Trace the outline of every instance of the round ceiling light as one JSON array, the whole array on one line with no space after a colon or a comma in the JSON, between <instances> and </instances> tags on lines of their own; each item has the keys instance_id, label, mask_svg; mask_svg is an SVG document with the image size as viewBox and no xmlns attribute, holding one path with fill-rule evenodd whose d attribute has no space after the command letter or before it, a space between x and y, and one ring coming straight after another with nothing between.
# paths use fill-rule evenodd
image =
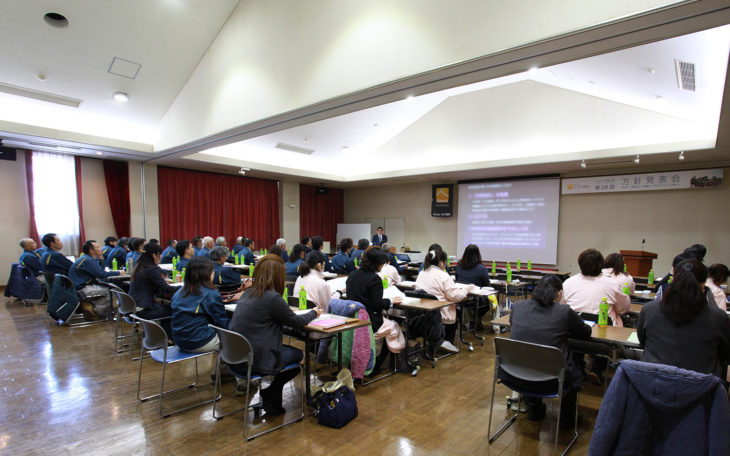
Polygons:
<instances>
[{"instance_id":1,"label":"round ceiling light","mask_svg":"<svg viewBox=\"0 0 730 456\"><path fill-rule=\"evenodd\" d=\"M64 28L68 26L69 22L67 18L63 15L58 13L52 12L47 12L43 17L44 20L48 25L59 28Z\"/></svg>"},{"instance_id":2,"label":"round ceiling light","mask_svg":"<svg viewBox=\"0 0 730 456\"><path fill-rule=\"evenodd\" d=\"M113 96L116 101L121 102L127 102L129 98L127 94L124 92L120 92L115 92Z\"/></svg>"}]
</instances>

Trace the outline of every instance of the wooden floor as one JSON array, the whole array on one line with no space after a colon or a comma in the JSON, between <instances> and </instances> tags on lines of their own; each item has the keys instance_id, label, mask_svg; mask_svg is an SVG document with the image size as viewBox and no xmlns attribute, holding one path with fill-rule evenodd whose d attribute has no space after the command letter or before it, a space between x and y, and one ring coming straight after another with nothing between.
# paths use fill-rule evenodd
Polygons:
<instances>
[{"instance_id":1,"label":"wooden floor","mask_svg":"<svg viewBox=\"0 0 730 456\"><path fill-rule=\"evenodd\" d=\"M131 361L129 353L116 354L113 350L114 323L106 323L77 328L56 327L42 306L25 307L19 302L2 298L0 305L1 386L0 395L0 453L16 455L53 454L93 455L185 455L266 454L289 455L322 454L415 455L526 455L551 454L554 419L549 405L547 419L540 423L529 422L524 415L490 446L487 435L493 364L492 336L472 353L464 351L439 363L435 369L426 364L416 378L402 374L357 389L359 417L340 430L317 425L316 418L307 416L303 421L248 442L242 438L242 413L217 421L212 418L210 404L163 419L158 416L158 401L138 402L135 397L138 363ZM579 400L585 418L580 428L580 437L570 455L585 454L601 398L601 388L586 384ZM212 386L208 385L211 363L206 359L201 365L202 387L172 398L173 405L212 396ZM159 388L160 366L146 359L145 366L148 381L142 384L149 394ZM178 385L194 375L194 368L175 367L168 370L169 378ZM508 390L498 386L495 402L495 419L504 418ZM287 386L284 391L288 417L299 405L299 392ZM230 383L224 391L225 406L237 406ZM568 433L563 433L560 442L567 441ZM259 428L271 423L257 423Z\"/></svg>"}]
</instances>

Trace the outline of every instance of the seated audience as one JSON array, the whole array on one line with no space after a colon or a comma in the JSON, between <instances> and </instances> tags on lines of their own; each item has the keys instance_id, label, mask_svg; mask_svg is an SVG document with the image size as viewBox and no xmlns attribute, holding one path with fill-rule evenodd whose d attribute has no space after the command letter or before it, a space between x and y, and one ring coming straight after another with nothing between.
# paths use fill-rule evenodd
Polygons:
<instances>
[{"instance_id":1,"label":"seated audience","mask_svg":"<svg viewBox=\"0 0 730 456\"><path fill-rule=\"evenodd\" d=\"M157 297L165 297L169 299L179 288L170 286L165 279L163 271L159 267L162 256L162 250L159 244L148 243L143 248L142 253L133 268L130 279L129 294L135 301L137 307L143 309L136 312L139 317L152 320L166 318L160 322L171 340L171 333L170 322L166 317L171 317L171 309L169 305L165 305L158 301Z\"/></svg>"},{"instance_id":2,"label":"seated audience","mask_svg":"<svg viewBox=\"0 0 730 456\"><path fill-rule=\"evenodd\" d=\"M47 249L46 253L41 256L41 270L46 273L68 275L73 262L61 253L63 246L62 242L55 233L48 233L42 237L42 242Z\"/></svg>"},{"instance_id":3,"label":"seated audience","mask_svg":"<svg viewBox=\"0 0 730 456\"><path fill-rule=\"evenodd\" d=\"M397 269L389 263L384 265L380 272L377 274L382 278L388 279L388 285L390 286L398 283L402 281L402 279ZM380 248L376 246L372 246L368 248Z\"/></svg>"},{"instance_id":4,"label":"seated audience","mask_svg":"<svg viewBox=\"0 0 730 456\"><path fill-rule=\"evenodd\" d=\"M644 349L642 361L666 364L703 373L711 373L725 380L724 373L730 360L730 319L725 312L712 303L708 303L708 295L704 285L707 278L707 268L694 257L680 262L674 269L674 277L661 298L644 305L640 314L637 329L638 338Z\"/></svg>"},{"instance_id":5,"label":"seated audience","mask_svg":"<svg viewBox=\"0 0 730 456\"><path fill-rule=\"evenodd\" d=\"M45 279L42 274L41 261L41 256L36 252L37 242L31 238L25 238L20 240L20 247L23 248L23 252L19 258L18 263L27 269L33 276L38 278L40 281L45 282Z\"/></svg>"},{"instance_id":6,"label":"seated audience","mask_svg":"<svg viewBox=\"0 0 730 456\"><path fill-rule=\"evenodd\" d=\"M613 321L613 326L623 326L620 315L628 312L630 305L629 296L625 295L614 280L602 275L602 268L604 261L602 254L595 249L588 249L579 254L578 261L581 273L575 275L566 280L563 285L563 304L567 304L578 313L588 313L597 315L602 298L606 298L609 305L608 315Z\"/></svg>"},{"instance_id":7,"label":"seated audience","mask_svg":"<svg viewBox=\"0 0 730 456\"><path fill-rule=\"evenodd\" d=\"M664 276L656 285L656 295L655 299L658 300L660 299L664 291L672 279L675 267L681 262L691 257L684 254L680 254L675 256L672 262L672 267L669 273Z\"/></svg>"},{"instance_id":8,"label":"seated audience","mask_svg":"<svg viewBox=\"0 0 730 456\"><path fill-rule=\"evenodd\" d=\"M44 245L40 245L42 246L36 250L36 253L42 258L45 253L50 249ZM43 238L41 238L41 244L43 244Z\"/></svg>"},{"instance_id":9,"label":"seated audience","mask_svg":"<svg viewBox=\"0 0 730 456\"><path fill-rule=\"evenodd\" d=\"M458 302L463 301L473 287L462 288L456 286L454 281L445 270L447 259L447 254L439 249L428 251L424 259L424 269L418 275L416 281L416 288L435 296L439 301ZM441 308L440 315L445 334L445 338L440 347L452 352L459 352L458 348L453 344L457 327L457 316L454 304Z\"/></svg>"},{"instance_id":10,"label":"seated audience","mask_svg":"<svg viewBox=\"0 0 730 456\"><path fill-rule=\"evenodd\" d=\"M142 252L143 247L145 244L145 239L141 238L132 238L129 242L129 247L130 249L126 256L126 260L132 260L132 268L134 264L138 259Z\"/></svg>"},{"instance_id":11,"label":"seated audience","mask_svg":"<svg viewBox=\"0 0 730 456\"><path fill-rule=\"evenodd\" d=\"M215 240L215 246L223 246L227 247L227 242L224 236L218 236Z\"/></svg>"},{"instance_id":12,"label":"seated audience","mask_svg":"<svg viewBox=\"0 0 730 456\"><path fill-rule=\"evenodd\" d=\"M398 260L395 247L386 242L383 242L380 247L388 256L389 260L389 264L395 268L399 273L403 273L405 270L405 266L398 265Z\"/></svg>"},{"instance_id":13,"label":"seated audience","mask_svg":"<svg viewBox=\"0 0 730 456\"><path fill-rule=\"evenodd\" d=\"M510 316L511 328L510 338L531 343L553 346L561 350L567 363L565 381L567 391L562 398L560 427L572 428L575 418L575 406L583 377L581 369L575 366L569 354L567 338L588 340L591 335L591 328L585 324L578 314L569 307L558 304L561 298L563 286L559 278L553 275L549 275L542 278L533 291L531 298L514 303ZM526 396L525 401L528 407L528 417L532 420L542 419L545 415L546 408L541 398ZM516 384L521 382L516 379L512 379Z\"/></svg>"},{"instance_id":14,"label":"seated audience","mask_svg":"<svg viewBox=\"0 0 730 456\"><path fill-rule=\"evenodd\" d=\"M255 245L254 240L246 238L244 241L244 248L240 251L238 255L240 263L248 265L255 263L255 256L253 252Z\"/></svg>"},{"instance_id":15,"label":"seated audience","mask_svg":"<svg viewBox=\"0 0 730 456\"><path fill-rule=\"evenodd\" d=\"M706 255L706 247L701 244L693 244L693 245L685 249L683 253L685 256L697 259L698 261L703 262Z\"/></svg>"},{"instance_id":16,"label":"seated audience","mask_svg":"<svg viewBox=\"0 0 730 456\"><path fill-rule=\"evenodd\" d=\"M236 240L236 244L234 245L233 250L234 255L235 255L239 254L242 249L243 251L244 245L243 247L243 242L245 238L242 236L238 236Z\"/></svg>"},{"instance_id":17,"label":"seated audience","mask_svg":"<svg viewBox=\"0 0 730 456\"><path fill-rule=\"evenodd\" d=\"M309 253L312 249L312 239L308 236L303 236L302 239L301 244L303 247L305 255Z\"/></svg>"},{"instance_id":18,"label":"seated audience","mask_svg":"<svg viewBox=\"0 0 730 456\"><path fill-rule=\"evenodd\" d=\"M635 283L632 276L625 272L624 271L624 260L621 254L617 253L610 253L605 259L602 268L602 274L607 277L615 281L618 287L623 291L623 288L628 287L631 295L635 293Z\"/></svg>"},{"instance_id":19,"label":"seated audience","mask_svg":"<svg viewBox=\"0 0 730 456\"><path fill-rule=\"evenodd\" d=\"M319 255L310 253L305 260L299 267L298 274L293 291L293 296L298 297L301 289L304 288L308 300L313 301L322 312L326 312L331 298L341 298L342 292L336 291L331 294L329 286L324 279L322 272L324 266Z\"/></svg>"},{"instance_id":20,"label":"seated audience","mask_svg":"<svg viewBox=\"0 0 730 456\"><path fill-rule=\"evenodd\" d=\"M379 248L374 248L366 251L358 269L350 273L346 281L347 299L363 304L369 315L374 334L383 323L383 312L389 308L395 303L401 302L401 298L383 298L383 290L382 281L378 274L388 262L387 255ZM384 339L381 351L375 362L374 367L370 375L375 377L380 371L380 367L387 356L388 351ZM429 314L439 314L436 312L429 312Z\"/></svg>"},{"instance_id":21,"label":"seated audience","mask_svg":"<svg viewBox=\"0 0 730 456\"><path fill-rule=\"evenodd\" d=\"M455 283L471 284L477 287L487 287L490 285L489 272L486 266L482 264L482 257L478 246L474 244L469 244L465 249L461 259L455 269ZM492 308L488 303L488 298L485 296L480 296L479 318L477 322L477 329L481 330L485 329L480 319Z\"/></svg>"},{"instance_id":22,"label":"seated audience","mask_svg":"<svg viewBox=\"0 0 730 456\"><path fill-rule=\"evenodd\" d=\"M197 256L198 253L203 246L203 237L201 236L195 236L191 241L193 245L194 249L194 256Z\"/></svg>"},{"instance_id":23,"label":"seated audience","mask_svg":"<svg viewBox=\"0 0 730 456\"><path fill-rule=\"evenodd\" d=\"M174 239L170 239L167 246L161 255L161 259L160 263L165 264L171 264L174 258L180 257L179 256L175 249L177 242L178 241Z\"/></svg>"},{"instance_id":24,"label":"seated audience","mask_svg":"<svg viewBox=\"0 0 730 456\"><path fill-rule=\"evenodd\" d=\"M172 335L174 342L184 351L196 353L218 350L219 340L217 333L207 325L211 324L224 328L228 328L229 319L220 295L213 283L214 269L213 262L206 258L194 255L190 260L187 266L183 288L176 292L171 301L172 317L171 321ZM235 298L240 298L240 292Z\"/></svg>"},{"instance_id":25,"label":"seated audience","mask_svg":"<svg viewBox=\"0 0 730 456\"><path fill-rule=\"evenodd\" d=\"M120 237L118 241L116 247L113 248L106 259L106 267L113 268L113 260L116 259L118 269L121 269L125 267L128 248L128 238L124 237Z\"/></svg>"},{"instance_id":26,"label":"seated audience","mask_svg":"<svg viewBox=\"0 0 730 456\"><path fill-rule=\"evenodd\" d=\"M727 280L730 273L727 266L723 264L716 264L711 265L708 269L708 278L706 282L706 286L713 295L715 303L720 309L727 310L727 298L724 290L720 286L726 283Z\"/></svg>"},{"instance_id":27,"label":"seated audience","mask_svg":"<svg viewBox=\"0 0 730 456\"><path fill-rule=\"evenodd\" d=\"M363 254L370 244L368 240L363 238L359 240L357 245L357 249L353 249L351 252L351 258L354 260L358 260L359 262Z\"/></svg>"},{"instance_id":28,"label":"seated audience","mask_svg":"<svg viewBox=\"0 0 730 456\"><path fill-rule=\"evenodd\" d=\"M214 275L213 284L217 286L241 286L241 274L233 268L224 266L230 253L227 247L223 246L215 246L210 252L210 258L214 264Z\"/></svg>"},{"instance_id":29,"label":"seated audience","mask_svg":"<svg viewBox=\"0 0 730 456\"><path fill-rule=\"evenodd\" d=\"M340 274L348 274L356 269L353 261L349 255L353 245L353 242L351 238L346 238L340 241L340 249L336 255L332 259L331 264L333 272Z\"/></svg>"},{"instance_id":30,"label":"seated audience","mask_svg":"<svg viewBox=\"0 0 730 456\"><path fill-rule=\"evenodd\" d=\"M177 242L175 249L177 254L179 258L177 263L176 268L178 272L182 272L187 266L191 258L195 256L194 253L194 247L191 241L186 240L182 240Z\"/></svg>"},{"instance_id":31,"label":"seated audience","mask_svg":"<svg viewBox=\"0 0 730 456\"><path fill-rule=\"evenodd\" d=\"M276 245L280 248L282 252L281 255L280 255L285 263L288 261L289 256L287 251L286 240L282 238L280 238L276 240Z\"/></svg>"},{"instance_id":32,"label":"seated audience","mask_svg":"<svg viewBox=\"0 0 730 456\"><path fill-rule=\"evenodd\" d=\"M283 386L299 374L297 369L281 372L285 366L302 362L304 353L300 350L282 343L284 325L297 328L303 327L319 315L318 307L303 315L297 315L290 308L282 296L286 286L286 280L283 260L277 255L267 255L259 260L254 272L253 285L238 302L230 324L230 330L241 334L247 338L254 351L252 373L263 376L274 375L273 380L268 387L260 391L264 409L267 415L279 415L285 412L282 401ZM238 365L230 367L243 373L247 367Z\"/></svg>"},{"instance_id":33,"label":"seated audience","mask_svg":"<svg viewBox=\"0 0 730 456\"><path fill-rule=\"evenodd\" d=\"M332 272L332 266L329 259L328 255L322 251L324 242L322 236L314 236L311 241L312 251L317 252L322 258L324 265L324 271L328 272Z\"/></svg>"},{"instance_id":34,"label":"seated audience","mask_svg":"<svg viewBox=\"0 0 730 456\"><path fill-rule=\"evenodd\" d=\"M285 266L285 272L287 276L294 276L298 275L298 269L300 265L304 262L305 255L304 250L304 246L300 244L296 244L293 249L288 261Z\"/></svg>"},{"instance_id":35,"label":"seated audience","mask_svg":"<svg viewBox=\"0 0 730 456\"><path fill-rule=\"evenodd\" d=\"M108 287L99 285L99 281L103 281L109 277L120 275L120 271L105 271L101 247L95 240L88 240L82 246L82 250L83 254L74 262L69 271L69 277L73 283L77 291L83 295L82 304L89 302L93 305L93 313L87 308L85 314L91 313L91 316L105 317L111 309L109 291Z\"/></svg>"},{"instance_id":36,"label":"seated audience","mask_svg":"<svg viewBox=\"0 0 730 456\"><path fill-rule=\"evenodd\" d=\"M205 236L202 240L202 248L197 251L196 256L202 256L200 257L210 258L210 250L215 247L215 243L213 238L209 236Z\"/></svg>"},{"instance_id":37,"label":"seated audience","mask_svg":"<svg viewBox=\"0 0 730 456\"><path fill-rule=\"evenodd\" d=\"M282 250L278 245L274 244L273 245L269 247L267 254L273 254L277 255L281 257L282 255Z\"/></svg>"},{"instance_id":38,"label":"seated audience","mask_svg":"<svg viewBox=\"0 0 730 456\"><path fill-rule=\"evenodd\" d=\"M112 236L109 236L104 239L104 245L102 248L102 252L104 260L105 261L106 261L111 251L116 247L117 243L117 238Z\"/></svg>"}]
</instances>

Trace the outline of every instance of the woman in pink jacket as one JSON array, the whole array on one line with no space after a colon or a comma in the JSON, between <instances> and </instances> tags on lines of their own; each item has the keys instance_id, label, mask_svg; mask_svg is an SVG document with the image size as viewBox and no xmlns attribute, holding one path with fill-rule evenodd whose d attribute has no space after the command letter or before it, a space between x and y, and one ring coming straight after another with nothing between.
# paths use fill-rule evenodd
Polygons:
<instances>
[{"instance_id":1,"label":"woman in pink jacket","mask_svg":"<svg viewBox=\"0 0 730 456\"><path fill-rule=\"evenodd\" d=\"M416 288L435 296L439 301L460 302L466 298L473 285L462 287L456 285L453 279L445 270L447 257L446 253L439 249L429 250L424 260L423 269L419 274L416 281ZM455 306L451 305L441 308L441 319L444 326L445 340L440 344L441 348L453 352L458 352L458 348L453 344L457 328L456 324L457 318Z\"/></svg>"}]
</instances>

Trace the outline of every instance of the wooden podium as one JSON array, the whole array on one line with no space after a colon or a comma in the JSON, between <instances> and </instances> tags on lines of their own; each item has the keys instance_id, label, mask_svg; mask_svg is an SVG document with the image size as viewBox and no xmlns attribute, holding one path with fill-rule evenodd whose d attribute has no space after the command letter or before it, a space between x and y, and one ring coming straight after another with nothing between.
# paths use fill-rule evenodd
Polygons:
<instances>
[{"instance_id":1,"label":"wooden podium","mask_svg":"<svg viewBox=\"0 0 730 456\"><path fill-rule=\"evenodd\" d=\"M627 268L627 272L634 277L647 277L649 272L652 268L652 261L657 258L657 254L646 251L624 250L620 250L620 253L623 257Z\"/></svg>"}]
</instances>

